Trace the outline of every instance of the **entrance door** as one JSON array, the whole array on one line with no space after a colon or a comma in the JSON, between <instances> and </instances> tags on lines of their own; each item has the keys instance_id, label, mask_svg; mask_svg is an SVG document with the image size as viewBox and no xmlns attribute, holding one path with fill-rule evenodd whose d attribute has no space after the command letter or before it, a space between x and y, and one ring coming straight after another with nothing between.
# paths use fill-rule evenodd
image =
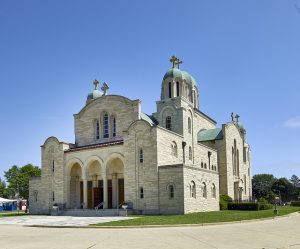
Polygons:
<instances>
[{"instance_id":1,"label":"entrance door","mask_svg":"<svg viewBox=\"0 0 300 249\"><path fill-rule=\"evenodd\" d=\"M118 205L120 205L124 203L124 179L118 179Z\"/></svg>"},{"instance_id":2,"label":"entrance door","mask_svg":"<svg viewBox=\"0 0 300 249\"><path fill-rule=\"evenodd\" d=\"M98 182L98 187L93 189L94 193L94 207L95 207L101 203L103 202L103 182L104 181L100 180ZM103 209L103 206L99 207L102 209Z\"/></svg>"},{"instance_id":3,"label":"entrance door","mask_svg":"<svg viewBox=\"0 0 300 249\"><path fill-rule=\"evenodd\" d=\"M88 192L87 190L88 194L88 201L87 205L88 203L87 208L91 209L92 207L93 209L93 194L92 181L88 181L88 190L87 188Z\"/></svg>"}]
</instances>

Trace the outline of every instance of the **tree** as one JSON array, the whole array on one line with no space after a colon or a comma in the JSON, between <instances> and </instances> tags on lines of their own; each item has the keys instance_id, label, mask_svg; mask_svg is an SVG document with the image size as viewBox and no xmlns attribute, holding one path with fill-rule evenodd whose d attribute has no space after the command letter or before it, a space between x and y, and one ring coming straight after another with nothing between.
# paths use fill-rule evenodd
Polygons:
<instances>
[{"instance_id":1,"label":"tree","mask_svg":"<svg viewBox=\"0 0 300 249\"><path fill-rule=\"evenodd\" d=\"M254 175L252 179L252 184L253 196L257 199L263 198L267 200L269 202L274 202L275 196L273 192L272 191L272 187L276 179L272 174L256 174L258 175Z\"/></svg>"},{"instance_id":2,"label":"tree","mask_svg":"<svg viewBox=\"0 0 300 249\"><path fill-rule=\"evenodd\" d=\"M4 197L3 196L5 193L6 185L5 181L0 178L0 197Z\"/></svg>"},{"instance_id":3,"label":"tree","mask_svg":"<svg viewBox=\"0 0 300 249\"><path fill-rule=\"evenodd\" d=\"M40 168L31 164L27 164L27 165L20 167L16 166L16 165L12 166L9 170L4 172L4 175L7 181L8 185L7 190L8 194L11 198L17 196L17 194L21 197L28 199L29 195L29 181L30 177L36 176L40 176L41 172Z\"/></svg>"},{"instance_id":4,"label":"tree","mask_svg":"<svg viewBox=\"0 0 300 249\"><path fill-rule=\"evenodd\" d=\"M292 175L291 180L290 178L290 182L294 185L295 188L300 188L300 180L296 175Z\"/></svg>"},{"instance_id":5,"label":"tree","mask_svg":"<svg viewBox=\"0 0 300 249\"><path fill-rule=\"evenodd\" d=\"M277 194L277 193L280 194L280 198L282 202L287 202L293 200L294 196L294 187L292 183L286 178L279 178L274 182L272 187L272 191Z\"/></svg>"}]
</instances>

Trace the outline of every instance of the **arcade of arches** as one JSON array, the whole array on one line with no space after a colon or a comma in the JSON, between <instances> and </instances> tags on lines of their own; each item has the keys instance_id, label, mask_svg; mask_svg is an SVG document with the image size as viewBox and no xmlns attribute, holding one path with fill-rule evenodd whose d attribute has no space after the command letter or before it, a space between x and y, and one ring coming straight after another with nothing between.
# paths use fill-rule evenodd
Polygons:
<instances>
[{"instance_id":1,"label":"arcade of arches","mask_svg":"<svg viewBox=\"0 0 300 249\"><path fill-rule=\"evenodd\" d=\"M98 160L91 160L86 165L82 165L78 162L73 163L70 165L68 191L68 208L87 208L89 209L97 207L100 203L104 204L99 208L118 208L124 201L124 165L121 159L117 158L113 158L106 163L105 165Z\"/></svg>"}]
</instances>

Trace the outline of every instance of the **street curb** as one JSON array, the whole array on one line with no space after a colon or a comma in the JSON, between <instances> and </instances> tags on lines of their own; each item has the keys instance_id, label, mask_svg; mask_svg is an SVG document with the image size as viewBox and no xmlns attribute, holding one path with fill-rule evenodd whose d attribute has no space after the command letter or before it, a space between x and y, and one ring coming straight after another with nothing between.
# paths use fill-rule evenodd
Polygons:
<instances>
[{"instance_id":1,"label":"street curb","mask_svg":"<svg viewBox=\"0 0 300 249\"><path fill-rule=\"evenodd\" d=\"M127 228L125 229L142 228L166 228L171 227L169 228L176 227L196 227L207 226L220 225L237 224L253 222L259 221L272 220L293 216L300 214L300 210L292 213L280 216L270 217L257 219L245 220L236 221L224 222L206 223L196 224L186 224L166 225L150 225L130 226L97 226L93 225L85 226L59 226L39 225L24 225L24 227L30 227L49 228L62 228L91 229L122 229Z\"/></svg>"}]
</instances>

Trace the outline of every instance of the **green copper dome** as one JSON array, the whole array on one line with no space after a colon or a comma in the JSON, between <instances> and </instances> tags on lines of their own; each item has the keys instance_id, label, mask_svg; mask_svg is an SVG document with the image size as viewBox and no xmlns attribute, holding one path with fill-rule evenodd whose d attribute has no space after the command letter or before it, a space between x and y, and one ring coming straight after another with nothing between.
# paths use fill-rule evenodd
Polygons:
<instances>
[{"instance_id":1,"label":"green copper dome","mask_svg":"<svg viewBox=\"0 0 300 249\"><path fill-rule=\"evenodd\" d=\"M93 90L89 93L87 97L86 104L90 103L91 101L100 97L104 95L103 94L102 92L98 90L98 87L99 81L95 79L93 83L95 86L94 90Z\"/></svg>"},{"instance_id":2,"label":"green copper dome","mask_svg":"<svg viewBox=\"0 0 300 249\"><path fill-rule=\"evenodd\" d=\"M164 80L169 77L172 78L178 78L176 77L182 78L182 74L180 70L176 68L172 68L168 70L165 74L163 78L163 80Z\"/></svg>"},{"instance_id":3,"label":"green copper dome","mask_svg":"<svg viewBox=\"0 0 300 249\"><path fill-rule=\"evenodd\" d=\"M179 70L181 69L175 68L170 68L165 74L163 78L163 80L167 79L168 78L179 78L186 81L189 84L193 86L196 86L197 84L196 80L187 72Z\"/></svg>"}]
</instances>

